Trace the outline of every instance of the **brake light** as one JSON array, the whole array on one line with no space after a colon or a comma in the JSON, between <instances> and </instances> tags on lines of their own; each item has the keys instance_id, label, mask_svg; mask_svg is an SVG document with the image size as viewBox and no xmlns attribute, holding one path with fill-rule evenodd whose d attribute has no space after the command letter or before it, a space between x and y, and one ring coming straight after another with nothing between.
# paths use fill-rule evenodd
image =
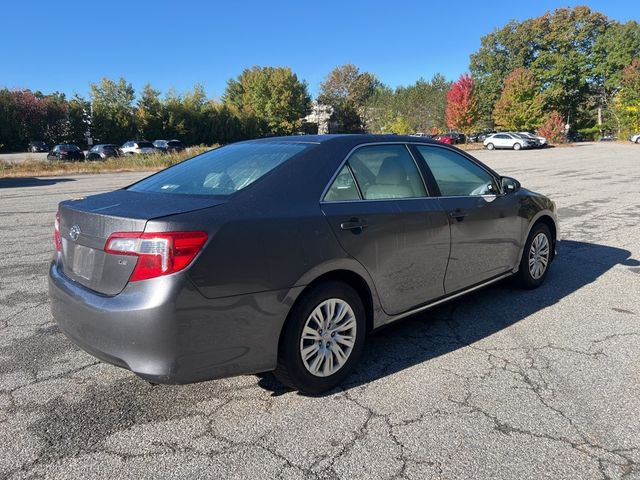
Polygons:
<instances>
[{"instance_id":1,"label":"brake light","mask_svg":"<svg viewBox=\"0 0 640 480\"><path fill-rule=\"evenodd\" d=\"M54 224L54 240L56 249L56 253L61 251L61 245L59 228L60 222L60 216L59 212L56 212Z\"/></svg>"},{"instance_id":2,"label":"brake light","mask_svg":"<svg viewBox=\"0 0 640 480\"><path fill-rule=\"evenodd\" d=\"M158 233L146 232L120 232L112 234L108 239L105 245L105 252L111 254L137 256L138 260L130 278L131 282L153 278L177 272L187 267L202 248L208 237L205 232L197 231L190 232L162 232Z\"/></svg>"}]
</instances>

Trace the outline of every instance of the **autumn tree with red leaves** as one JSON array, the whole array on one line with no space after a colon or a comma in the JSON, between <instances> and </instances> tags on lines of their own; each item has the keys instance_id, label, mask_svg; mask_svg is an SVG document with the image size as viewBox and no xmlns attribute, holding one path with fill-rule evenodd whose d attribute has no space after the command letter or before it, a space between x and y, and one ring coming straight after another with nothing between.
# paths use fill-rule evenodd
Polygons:
<instances>
[{"instance_id":1,"label":"autumn tree with red leaves","mask_svg":"<svg viewBox=\"0 0 640 480\"><path fill-rule=\"evenodd\" d=\"M547 139L549 143L563 143L566 141L565 128L565 121L561 114L556 111L551 111L545 118L543 122L536 132Z\"/></svg>"},{"instance_id":2,"label":"autumn tree with red leaves","mask_svg":"<svg viewBox=\"0 0 640 480\"><path fill-rule=\"evenodd\" d=\"M447 95L446 121L449 128L468 134L476 123L478 112L478 104L475 92L474 82L468 74L463 74L457 81L453 83Z\"/></svg>"}]
</instances>

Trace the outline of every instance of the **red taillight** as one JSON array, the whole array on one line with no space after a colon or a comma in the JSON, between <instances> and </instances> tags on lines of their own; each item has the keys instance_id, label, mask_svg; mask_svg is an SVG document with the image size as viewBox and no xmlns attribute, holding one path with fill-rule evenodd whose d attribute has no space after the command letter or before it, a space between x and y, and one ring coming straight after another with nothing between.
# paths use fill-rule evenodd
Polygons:
<instances>
[{"instance_id":1,"label":"red taillight","mask_svg":"<svg viewBox=\"0 0 640 480\"><path fill-rule=\"evenodd\" d=\"M194 232L163 232L159 233L143 232L120 232L112 234L108 239L105 245L105 252L111 254L137 256L138 260L129 281L144 280L177 272L187 267L193 260L208 238L206 232L196 231Z\"/></svg>"},{"instance_id":2,"label":"red taillight","mask_svg":"<svg viewBox=\"0 0 640 480\"><path fill-rule=\"evenodd\" d=\"M59 212L56 212L55 220L54 225L54 240L57 253L61 251L61 245L59 229L60 220L60 216Z\"/></svg>"}]
</instances>

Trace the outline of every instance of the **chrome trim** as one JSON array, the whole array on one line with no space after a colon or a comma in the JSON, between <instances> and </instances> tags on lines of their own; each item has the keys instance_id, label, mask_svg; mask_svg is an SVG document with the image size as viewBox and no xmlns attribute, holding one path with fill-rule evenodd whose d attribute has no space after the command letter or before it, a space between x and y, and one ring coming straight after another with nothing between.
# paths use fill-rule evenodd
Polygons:
<instances>
[{"instance_id":1,"label":"chrome trim","mask_svg":"<svg viewBox=\"0 0 640 480\"><path fill-rule=\"evenodd\" d=\"M391 317L390 322L404 318L429 309L464 295L480 289L490 285L513 275L514 272L509 271L489 280L440 299L433 302L414 309Z\"/></svg>"},{"instance_id":2,"label":"chrome trim","mask_svg":"<svg viewBox=\"0 0 640 480\"><path fill-rule=\"evenodd\" d=\"M440 198L445 198L443 197L404 197L402 198L393 198L371 199L344 200L332 201L324 201L324 200L320 202L321 205L328 204L348 203L361 202L372 202L391 201L428 200L436 200Z\"/></svg>"},{"instance_id":3,"label":"chrome trim","mask_svg":"<svg viewBox=\"0 0 640 480\"><path fill-rule=\"evenodd\" d=\"M360 144L352 148L340 163L336 171L330 179L321 196L320 203L338 203L362 201L378 201L405 200L427 198L469 198L492 197L504 196L506 193L502 187L501 176L496 172L491 171L472 156L464 152L458 151L444 144L440 145L434 143L414 142L371 142ZM364 199L358 183L352 171L351 174L360 195L360 200L338 201L325 201L324 199L328 191L351 155L358 149L365 146L374 146L376 145L404 145L413 159L423 182L427 196L421 197L380 199L370 200ZM499 194L490 195L464 196L435 196L430 193L417 161L408 145L416 145L445 149L453 152L465 158L483 170L494 179L499 189ZM426 168L429 168L428 164L425 159Z\"/></svg>"}]
</instances>

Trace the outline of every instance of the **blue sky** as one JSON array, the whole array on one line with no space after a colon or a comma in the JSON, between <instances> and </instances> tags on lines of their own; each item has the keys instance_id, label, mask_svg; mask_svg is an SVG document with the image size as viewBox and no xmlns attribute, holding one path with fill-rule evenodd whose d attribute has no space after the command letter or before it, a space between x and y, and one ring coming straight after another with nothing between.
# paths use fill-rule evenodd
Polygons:
<instances>
[{"instance_id":1,"label":"blue sky","mask_svg":"<svg viewBox=\"0 0 640 480\"><path fill-rule=\"evenodd\" d=\"M123 75L139 91L147 81L164 93L172 86L181 92L191 88L195 82L203 83L209 96L221 97L227 79L240 73L243 68L255 65L289 66L308 83L312 94L316 93L324 76L336 65L351 63L374 73L384 82L392 86L411 84L419 77L429 78L439 71L452 80L467 70L470 54L479 48L480 37L512 19L522 20L564 6L585 5L623 23L638 15L630 0L582 1L529 0L525 2L497 1L420 2L416 0L376 1L327 0L311 2L299 1L158 1L134 0L48 1L10 0L0 7L3 19L0 31L0 87L87 94L89 84L104 76L115 79Z\"/></svg>"}]
</instances>

